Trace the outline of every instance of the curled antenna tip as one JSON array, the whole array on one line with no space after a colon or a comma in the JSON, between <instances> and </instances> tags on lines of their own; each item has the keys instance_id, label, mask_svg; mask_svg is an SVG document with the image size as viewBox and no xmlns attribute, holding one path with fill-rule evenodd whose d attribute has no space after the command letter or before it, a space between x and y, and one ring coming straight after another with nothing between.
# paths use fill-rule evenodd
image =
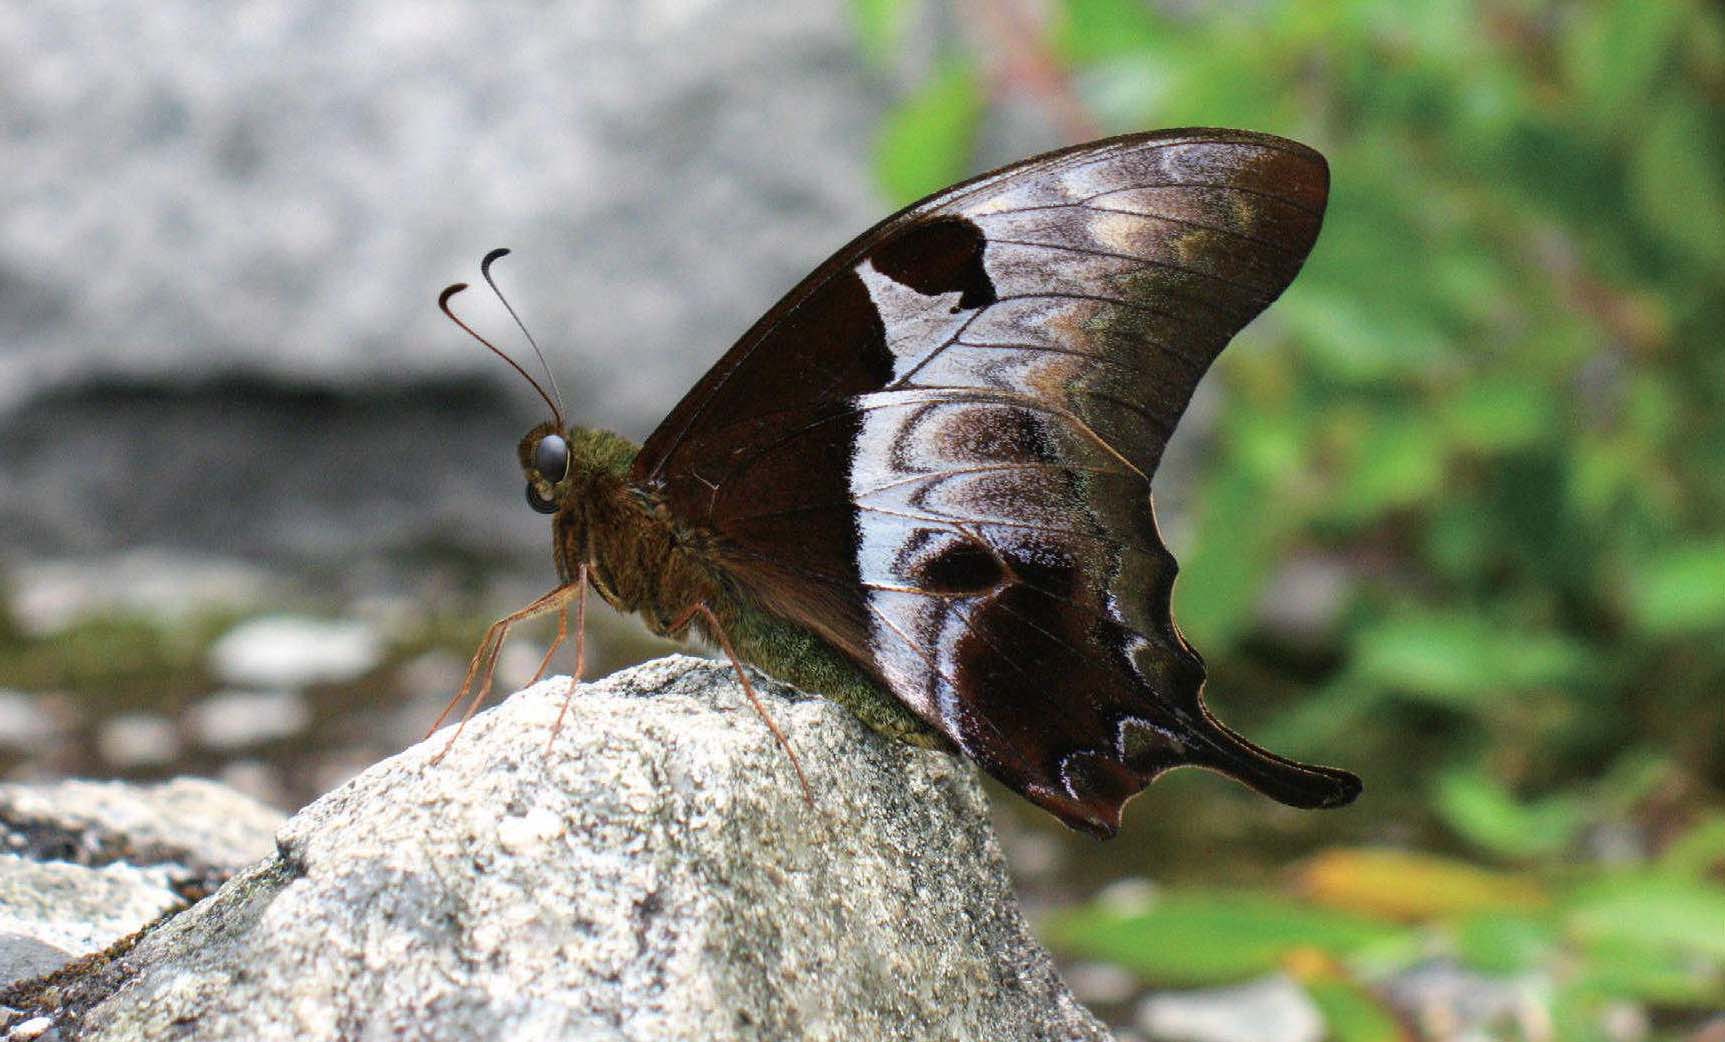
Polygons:
<instances>
[{"instance_id":1,"label":"curled antenna tip","mask_svg":"<svg viewBox=\"0 0 1725 1042\"><path fill-rule=\"evenodd\" d=\"M445 288L439 295L438 302L440 308L446 308L448 300L454 295L467 289L468 283L454 283Z\"/></svg>"},{"instance_id":2,"label":"curled antenna tip","mask_svg":"<svg viewBox=\"0 0 1725 1042\"><path fill-rule=\"evenodd\" d=\"M486 273L493 262L509 254L512 250L500 247L492 250L485 255L481 262L481 267L482 273Z\"/></svg>"}]
</instances>

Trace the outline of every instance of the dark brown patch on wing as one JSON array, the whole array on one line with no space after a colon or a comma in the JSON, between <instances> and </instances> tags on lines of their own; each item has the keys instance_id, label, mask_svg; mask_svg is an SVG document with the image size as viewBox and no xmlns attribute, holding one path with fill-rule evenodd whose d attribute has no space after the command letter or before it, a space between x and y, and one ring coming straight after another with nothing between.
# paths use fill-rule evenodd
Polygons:
<instances>
[{"instance_id":1,"label":"dark brown patch on wing","mask_svg":"<svg viewBox=\"0 0 1725 1042\"><path fill-rule=\"evenodd\" d=\"M836 254L765 316L687 396L641 449L630 479L665 501L679 521L713 536L719 566L763 608L819 633L993 774L1074 826L1105 836L1117 828L1123 803L1164 769L1188 763L1216 768L1294 806L1339 806L1359 792L1352 774L1276 758L1223 727L1203 708L1203 662L1180 634L1169 608L1176 566L1156 531L1148 483L1199 379L1226 343L1292 281L1317 235L1329 179L1322 157L1291 141L1238 131L1197 130L1128 136L1052 153L954 187L893 216Z\"/></svg>"},{"instance_id":2,"label":"dark brown patch on wing","mask_svg":"<svg viewBox=\"0 0 1725 1042\"><path fill-rule=\"evenodd\" d=\"M997 298L994 286L983 264L986 237L977 225L962 217L946 216L919 224L885 241L868 256L876 270L897 282L927 296L936 296L956 292L960 294L959 308L974 309L994 302Z\"/></svg>"}]
</instances>

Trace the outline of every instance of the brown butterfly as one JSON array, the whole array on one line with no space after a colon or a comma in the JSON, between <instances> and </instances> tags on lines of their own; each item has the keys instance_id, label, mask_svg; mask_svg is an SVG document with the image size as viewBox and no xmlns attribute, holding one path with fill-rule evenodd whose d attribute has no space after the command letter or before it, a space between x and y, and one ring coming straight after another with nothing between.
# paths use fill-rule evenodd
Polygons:
<instances>
[{"instance_id":1,"label":"brown butterfly","mask_svg":"<svg viewBox=\"0 0 1725 1042\"><path fill-rule=\"evenodd\" d=\"M472 689L469 716L490 687L473 681L516 621L556 611L561 642L573 602L580 632L587 588L666 637L702 636L722 646L759 709L743 663L842 703L878 732L917 744L955 748L1069 825L1106 838L1119 828L1123 804L1166 769L1189 764L1217 770L1293 807L1340 807L1361 791L1354 774L1276 757L1221 725L1203 705L1204 662L1175 626L1169 602L1178 566L1157 533L1150 484L1165 446L1199 379L1232 336L1277 297L1297 274L1319 231L1329 180L1324 158L1302 144L1250 131L1187 129L1116 137L1037 156L942 191L890 217L835 254L755 324L639 447L612 433L568 426L558 401L512 361L553 410L518 446L531 506L552 516L559 587L491 628L451 709Z\"/></svg>"}]
</instances>

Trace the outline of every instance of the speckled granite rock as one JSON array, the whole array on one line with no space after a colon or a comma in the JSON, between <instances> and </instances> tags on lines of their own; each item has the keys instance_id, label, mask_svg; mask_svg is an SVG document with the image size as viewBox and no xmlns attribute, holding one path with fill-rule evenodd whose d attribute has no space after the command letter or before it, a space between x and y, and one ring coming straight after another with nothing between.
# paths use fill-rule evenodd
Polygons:
<instances>
[{"instance_id":1,"label":"speckled granite rock","mask_svg":"<svg viewBox=\"0 0 1725 1042\"><path fill-rule=\"evenodd\" d=\"M274 848L273 835L284 816L224 786L194 778L153 785L71 781L48 784L0 784L0 988L54 972L76 959L102 951L170 911L213 889L241 868L268 855Z\"/></svg>"},{"instance_id":2,"label":"speckled granite rock","mask_svg":"<svg viewBox=\"0 0 1725 1042\"><path fill-rule=\"evenodd\" d=\"M272 852L274 831L284 819L281 813L216 782L190 777L152 785L73 780L42 784L22 783L0 785L0 851L36 861L60 861L95 867L115 863L167 867L182 881L198 876L226 876Z\"/></svg>"},{"instance_id":3,"label":"speckled granite rock","mask_svg":"<svg viewBox=\"0 0 1725 1042\"><path fill-rule=\"evenodd\" d=\"M560 678L535 686L476 719L444 762L430 763L447 732L382 763L302 811L279 832L280 851L60 995L59 1029L78 1039L277 1039L889 1040L1104 1040L1108 1034L1069 994L1021 918L972 768L957 758L882 742L836 706L766 683L762 694L799 752L817 796L807 807L789 765L722 665L672 656L582 688L551 754L545 743L565 686Z\"/></svg>"},{"instance_id":4,"label":"speckled granite rock","mask_svg":"<svg viewBox=\"0 0 1725 1042\"><path fill-rule=\"evenodd\" d=\"M184 902L171 886L167 871L116 864L93 868L65 862L37 862L0 854L0 987L55 971L75 959L109 947Z\"/></svg>"}]
</instances>

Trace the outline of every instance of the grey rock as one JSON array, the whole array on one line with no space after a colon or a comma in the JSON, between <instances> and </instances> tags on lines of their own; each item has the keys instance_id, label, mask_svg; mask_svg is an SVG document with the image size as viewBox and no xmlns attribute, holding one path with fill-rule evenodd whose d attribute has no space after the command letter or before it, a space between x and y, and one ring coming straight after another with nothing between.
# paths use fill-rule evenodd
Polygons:
<instances>
[{"instance_id":1,"label":"grey rock","mask_svg":"<svg viewBox=\"0 0 1725 1042\"><path fill-rule=\"evenodd\" d=\"M472 549L542 547L543 529L521 505L512 442L541 412L518 380L438 316L432 300L446 282L474 279L477 258L499 243L518 250L498 271L554 360L574 414L639 435L793 281L884 212L869 177L869 149L890 91L859 60L843 0L788 4L727 0L570 0L534 5L303 2L124 0L94 8L23 4L0 16L5 115L0 131L0 501L0 548L66 555L146 544L344 563L438 537ZM461 303L481 329L508 338L508 316L472 292Z\"/></svg>"},{"instance_id":2,"label":"grey rock","mask_svg":"<svg viewBox=\"0 0 1725 1042\"><path fill-rule=\"evenodd\" d=\"M126 553L91 555L74 559L19 562L10 568L6 578L7 609L13 621L29 636L50 637L89 617L114 616L146 618L160 626L172 626L201 615L252 610L280 594L279 585L256 567L200 554L173 553L156 550L139 550Z\"/></svg>"},{"instance_id":3,"label":"grey rock","mask_svg":"<svg viewBox=\"0 0 1725 1042\"><path fill-rule=\"evenodd\" d=\"M1145 999L1138 1008L1138 1026L1151 1039L1172 1042L1321 1042L1327 1035L1322 1015L1309 995L1286 975L1276 974L1243 985L1185 992L1164 992Z\"/></svg>"},{"instance_id":4,"label":"grey rock","mask_svg":"<svg viewBox=\"0 0 1725 1042\"><path fill-rule=\"evenodd\" d=\"M1386 979L1382 988L1389 1002L1424 1033L1441 1038L1488 1037L1506 1029L1527 1038L1550 1037L1548 1008L1552 982L1539 976L1496 977L1472 971L1448 959L1433 959Z\"/></svg>"},{"instance_id":5,"label":"grey rock","mask_svg":"<svg viewBox=\"0 0 1725 1042\"><path fill-rule=\"evenodd\" d=\"M273 833L282 815L210 782L184 779L150 786L75 781L0 785L0 920L0 986L47 975L79 957L93 955L127 937L273 850Z\"/></svg>"},{"instance_id":6,"label":"grey rock","mask_svg":"<svg viewBox=\"0 0 1725 1042\"><path fill-rule=\"evenodd\" d=\"M762 695L807 768L816 802L806 805L788 762L722 665L679 655L581 687L551 748L546 740L564 702L565 680L553 677L476 718L439 764L448 730L382 763L306 808L279 832L280 854L247 871L68 992L58 1015L80 1039L475 1039L692 1040L871 1039L1104 1040L1108 1034L1069 994L1020 916L973 768L958 758L881 741L838 706L763 681Z\"/></svg>"},{"instance_id":7,"label":"grey rock","mask_svg":"<svg viewBox=\"0 0 1725 1042\"><path fill-rule=\"evenodd\" d=\"M316 683L342 683L356 679L377 666L382 654L382 642L373 627L356 620L330 620L288 615L273 615L246 620L223 635L210 650L210 668L220 678L233 684L284 689L293 689Z\"/></svg>"},{"instance_id":8,"label":"grey rock","mask_svg":"<svg viewBox=\"0 0 1725 1042\"><path fill-rule=\"evenodd\" d=\"M28 934L0 933L0 989L17 982L44 976L60 968L77 957L75 953L48 943ZM0 1007L0 1025L5 1024L6 1010Z\"/></svg>"},{"instance_id":9,"label":"grey rock","mask_svg":"<svg viewBox=\"0 0 1725 1042\"><path fill-rule=\"evenodd\" d=\"M186 714L187 720L200 743L211 748L233 750L289 737L303 731L311 721L311 710L304 697L296 691L257 691L225 690L214 694L190 707Z\"/></svg>"},{"instance_id":10,"label":"grey rock","mask_svg":"<svg viewBox=\"0 0 1725 1042\"><path fill-rule=\"evenodd\" d=\"M111 767L126 768L166 764L182 753L179 729L173 720L154 713L120 713L103 720L97 728L97 748L104 762Z\"/></svg>"},{"instance_id":11,"label":"grey rock","mask_svg":"<svg viewBox=\"0 0 1725 1042\"><path fill-rule=\"evenodd\" d=\"M61 723L38 696L0 688L0 748L19 751L24 751L56 742L61 736L62 729Z\"/></svg>"},{"instance_id":12,"label":"grey rock","mask_svg":"<svg viewBox=\"0 0 1725 1042\"><path fill-rule=\"evenodd\" d=\"M78 957L99 952L184 902L164 869L142 869L119 863L96 868L61 862L36 862L0 853L0 970L0 985L43 975Z\"/></svg>"},{"instance_id":13,"label":"grey rock","mask_svg":"<svg viewBox=\"0 0 1725 1042\"><path fill-rule=\"evenodd\" d=\"M154 785L133 785L116 782L70 781L0 785L0 850L32 861L59 861L91 867L123 863L141 867L164 866L180 880L223 877L269 854L274 848L274 831L283 819L281 813L214 782L184 778Z\"/></svg>"}]
</instances>

